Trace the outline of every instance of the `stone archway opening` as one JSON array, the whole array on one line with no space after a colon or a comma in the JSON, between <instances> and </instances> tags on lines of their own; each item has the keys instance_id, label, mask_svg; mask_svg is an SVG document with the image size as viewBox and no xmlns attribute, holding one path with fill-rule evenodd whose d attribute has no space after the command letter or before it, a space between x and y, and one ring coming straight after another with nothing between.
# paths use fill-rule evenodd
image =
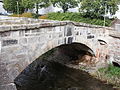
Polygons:
<instances>
[{"instance_id":1,"label":"stone archway opening","mask_svg":"<svg viewBox=\"0 0 120 90\"><path fill-rule=\"evenodd\" d=\"M60 88L67 88L66 90L70 87L71 88L77 86L74 83L78 83L76 82L78 81L71 80L71 76L74 70L70 71L72 70L68 69L68 65L70 64L74 65L75 64L79 64L80 62L84 62L86 58L87 58L87 62L89 62L88 60L92 60L90 59L95 56L93 50L92 50L86 45L79 43L71 43L73 44L68 44L59 46L47 52L38 58L29 65L15 78L14 82L17 88L17 90L56 90ZM88 77L90 78L87 74L86 72L86 77ZM64 79L66 80L67 77L67 81L65 83ZM79 71L75 71L76 75L77 73ZM79 87L86 87L83 85ZM69 85L66 83L69 82L70 82ZM82 73L84 72L79 72L79 74ZM67 85L62 84L64 83L67 84ZM60 83L59 80L62 80ZM76 79L77 77L75 76L75 77ZM80 81L82 79L81 77ZM69 75L70 73L71 75ZM74 77L74 75L72 76ZM71 82L75 82L73 83ZM88 88L87 86L86 88Z\"/></svg>"},{"instance_id":2,"label":"stone archway opening","mask_svg":"<svg viewBox=\"0 0 120 90\"><path fill-rule=\"evenodd\" d=\"M70 44L64 45L59 46L59 52L65 55L70 57L70 59L67 63L67 64L80 65L90 65L95 64L96 60L95 54L92 49L87 46L87 45L80 43L74 43Z\"/></svg>"}]
</instances>

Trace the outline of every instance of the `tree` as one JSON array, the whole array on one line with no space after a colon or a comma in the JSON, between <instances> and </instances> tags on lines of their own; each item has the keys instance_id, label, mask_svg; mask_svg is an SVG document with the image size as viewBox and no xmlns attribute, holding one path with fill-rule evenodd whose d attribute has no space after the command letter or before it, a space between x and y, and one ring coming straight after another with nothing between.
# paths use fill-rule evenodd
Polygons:
<instances>
[{"instance_id":1,"label":"tree","mask_svg":"<svg viewBox=\"0 0 120 90\"><path fill-rule=\"evenodd\" d=\"M51 1L53 5L53 6L62 8L64 13L68 11L69 8L74 8L78 6L78 4L76 0L51 0Z\"/></svg>"},{"instance_id":2,"label":"tree","mask_svg":"<svg viewBox=\"0 0 120 90\"><path fill-rule=\"evenodd\" d=\"M4 5L4 9L10 12L14 13L18 13L18 8L19 10L19 14L24 13L25 9L32 8L30 7L31 3L30 5L27 3L33 0L3 0Z\"/></svg>"},{"instance_id":3,"label":"tree","mask_svg":"<svg viewBox=\"0 0 120 90\"><path fill-rule=\"evenodd\" d=\"M37 11L36 12L38 15L38 9L44 7L48 7L50 4L50 0L3 0L5 10L9 11L13 13L17 13L19 7L19 14L24 13L26 11L28 11L28 9L32 9L36 7Z\"/></svg>"},{"instance_id":4,"label":"tree","mask_svg":"<svg viewBox=\"0 0 120 90\"><path fill-rule=\"evenodd\" d=\"M44 7L45 8L51 5L50 0L36 0L34 1L36 5L35 4L36 8L36 14L38 14L38 10L39 8L43 8Z\"/></svg>"},{"instance_id":5,"label":"tree","mask_svg":"<svg viewBox=\"0 0 120 90\"><path fill-rule=\"evenodd\" d=\"M16 12L17 14L17 4L16 0L3 0L4 6L3 6L5 10L9 11L13 13L15 13Z\"/></svg>"},{"instance_id":6,"label":"tree","mask_svg":"<svg viewBox=\"0 0 120 90\"><path fill-rule=\"evenodd\" d=\"M24 9L25 12L29 10L27 9L33 9L35 5L36 4L32 1L34 0L21 0L20 5L20 6L25 8Z\"/></svg>"},{"instance_id":7,"label":"tree","mask_svg":"<svg viewBox=\"0 0 120 90\"><path fill-rule=\"evenodd\" d=\"M108 12L112 15L114 15L117 10L118 10L118 5L117 7L119 0L93 0L91 3L91 0L81 0L81 6L80 10L83 14L85 17L96 18L103 18L104 14L105 16L105 12L108 13Z\"/></svg>"}]
</instances>

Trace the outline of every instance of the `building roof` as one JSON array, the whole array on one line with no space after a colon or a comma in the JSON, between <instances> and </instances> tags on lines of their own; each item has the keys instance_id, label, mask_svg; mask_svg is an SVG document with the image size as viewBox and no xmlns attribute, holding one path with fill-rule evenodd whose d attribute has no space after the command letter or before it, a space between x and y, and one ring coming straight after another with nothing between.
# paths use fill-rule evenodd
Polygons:
<instances>
[{"instance_id":1,"label":"building roof","mask_svg":"<svg viewBox=\"0 0 120 90\"><path fill-rule=\"evenodd\" d=\"M117 24L120 24L120 19L114 19L116 20L112 21L111 26L114 27L116 23Z\"/></svg>"}]
</instances>

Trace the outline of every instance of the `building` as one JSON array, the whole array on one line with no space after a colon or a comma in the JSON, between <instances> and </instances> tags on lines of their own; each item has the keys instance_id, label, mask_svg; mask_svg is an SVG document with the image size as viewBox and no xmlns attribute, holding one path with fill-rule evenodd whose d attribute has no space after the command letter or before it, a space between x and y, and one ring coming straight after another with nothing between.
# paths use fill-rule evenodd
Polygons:
<instances>
[{"instance_id":1,"label":"building","mask_svg":"<svg viewBox=\"0 0 120 90\"><path fill-rule=\"evenodd\" d=\"M111 23L111 27L116 28L114 29L120 32L120 19L116 19Z\"/></svg>"}]
</instances>

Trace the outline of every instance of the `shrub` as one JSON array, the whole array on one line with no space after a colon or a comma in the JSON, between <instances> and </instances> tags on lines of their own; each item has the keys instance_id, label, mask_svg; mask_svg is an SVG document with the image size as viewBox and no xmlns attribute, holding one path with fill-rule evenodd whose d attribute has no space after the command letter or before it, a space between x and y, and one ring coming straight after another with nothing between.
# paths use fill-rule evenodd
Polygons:
<instances>
[{"instance_id":1,"label":"shrub","mask_svg":"<svg viewBox=\"0 0 120 90\"><path fill-rule=\"evenodd\" d=\"M82 17L84 16L80 13L70 13L72 12L63 13L57 12L59 13L48 13L47 15L48 17L47 18L51 20L61 20L59 21L68 20L77 22L81 22L90 24L99 25L103 26L104 20L94 18L94 19L89 18L88 16L88 18ZM108 19L106 19L106 26L110 26L112 20Z\"/></svg>"},{"instance_id":2,"label":"shrub","mask_svg":"<svg viewBox=\"0 0 120 90\"><path fill-rule=\"evenodd\" d=\"M22 15L18 14L20 15L16 14L13 14L9 16L12 17L22 17Z\"/></svg>"},{"instance_id":3,"label":"shrub","mask_svg":"<svg viewBox=\"0 0 120 90\"><path fill-rule=\"evenodd\" d=\"M32 13L32 17L34 18L38 18L40 16L38 14L34 13Z\"/></svg>"},{"instance_id":4,"label":"shrub","mask_svg":"<svg viewBox=\"0 0 120 90\"><path fill-rule=\"evenodd\" d=\"M47 15L42 15L44 16L39 16L39 19L47 19Z\"/></svg>"}]
</instances>

